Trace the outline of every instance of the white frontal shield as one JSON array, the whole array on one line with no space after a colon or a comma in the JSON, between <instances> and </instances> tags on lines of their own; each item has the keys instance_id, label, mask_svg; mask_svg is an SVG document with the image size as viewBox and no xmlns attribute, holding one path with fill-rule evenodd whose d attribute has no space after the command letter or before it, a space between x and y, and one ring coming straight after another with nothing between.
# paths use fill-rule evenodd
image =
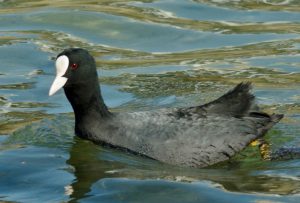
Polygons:
<instances>
[{"instance_id":1,"label":"white frontal shield","mask_svg":"<svg viewBox=\"0 0 300 203\"><path fill-rule=\"evenodd\" d=\"M62 76L66 73L66 72L68 68L69 64L69 60L67 56L63 55L61 56L59 56L56 61L56 77L53 82L50 88L49 92L49 96L51 96L54 94L65 85L68 79L68 78Z\"/></svg>"}]
</instances>

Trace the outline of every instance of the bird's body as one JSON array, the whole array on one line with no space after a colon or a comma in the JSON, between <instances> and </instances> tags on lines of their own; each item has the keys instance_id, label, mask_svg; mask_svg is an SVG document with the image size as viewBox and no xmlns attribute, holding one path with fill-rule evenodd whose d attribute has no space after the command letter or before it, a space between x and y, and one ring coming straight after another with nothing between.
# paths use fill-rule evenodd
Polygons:
<instances>
[{"instance_id":1,"label":"bird's body","mask_svg":"<svg viewBox=\"0 0 300 203\"><path fill-rule=\"evenodd\" d=\"M61 69L58 64L66 64L66 62L60 60L66 56L68 59L68 67L72 64L78 66L78 69L72 70L67 69L63 77L69 78L67 83L63 84L65 93L73 108L75 115L75 132L78 136L92 141L99 144L117 148L152 158L166 163L183 166L199 167L203 167L227 160L235 154L243 149L252 141L263 136L270 128L282 118L282 115L268 115L262 112L252 111L254 104L254 97L250 92L251 85L248 83L242 83L218 99L207 104L193 107L162 109L147 111L124 113L111 113L105 105L101 95L95 64L93 59L85 50L79 49L67 49L58 56L57 69ZM75 73L81 69L85 69L79 74Z\"/></svg>"}]
</instances>

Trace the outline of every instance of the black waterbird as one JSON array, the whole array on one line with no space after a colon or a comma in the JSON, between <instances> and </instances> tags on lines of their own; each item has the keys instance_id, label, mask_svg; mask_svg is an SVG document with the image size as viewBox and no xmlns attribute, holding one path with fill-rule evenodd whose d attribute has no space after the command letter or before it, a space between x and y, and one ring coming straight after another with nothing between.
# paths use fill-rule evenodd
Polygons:
<instances>
[{"instance_id":1,"label":"black waterbird","mask_svg":"<svg viewBox=\"0 0 300 203\"><path fill-rule=\"evenodd\" d=\"M167 108L155 110L125 113L111 113L105 104L101 94L95 62L94 58L85 49L75 48L65 50L57 56L56 63L57 74L48 94L52 95L62 87L73 108L75 115L75 132L77 136L107 146L121 149L132 153L141 155L167 163L182 166L203 167L227 160L235 154L243 149L254 140L260 138L276 123L284 116L277 114L270 115L253 109L255 97L250 93L251 83L241 83L221 97L204 105L182 108Z\"/></svg>"}]
</instances>

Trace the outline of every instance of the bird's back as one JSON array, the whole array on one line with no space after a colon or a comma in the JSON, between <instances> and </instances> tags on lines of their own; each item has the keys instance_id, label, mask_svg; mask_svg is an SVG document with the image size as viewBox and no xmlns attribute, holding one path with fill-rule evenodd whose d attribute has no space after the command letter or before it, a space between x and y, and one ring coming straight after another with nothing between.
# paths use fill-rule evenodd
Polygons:
<instances>
[{"instance_id":1,"label":"bird's back","mask_svg":"<svg viewBox=\"0 0 300 203\"><path fill-rule=\"evenodd\" d=\"M90 138L95 141L99 141L114 147L121 148L131 152L137 153L166 163L185 166L202 167L214 164L228 159L238 152L245 148L250 142L262 136L277 122L283 117L280 115L274 115L270 116L264 113L258 112L250 112L253 105L254 96L249 92L250 88L250 84L246 83L238 86L213 102L200 106L185 108L162 109L150 111L137 112L116 114L105 123L99 124L88 129L94 129Z\"/></svg>"}]
</instances>

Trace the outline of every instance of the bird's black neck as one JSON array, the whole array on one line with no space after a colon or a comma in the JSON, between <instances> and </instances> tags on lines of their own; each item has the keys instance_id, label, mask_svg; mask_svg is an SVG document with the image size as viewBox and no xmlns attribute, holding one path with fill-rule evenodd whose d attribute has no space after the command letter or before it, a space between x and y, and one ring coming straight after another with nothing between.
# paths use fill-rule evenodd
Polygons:
<instances>
[{"instance_id":1,"label":"bird's black neck","mask_svg":"<svg viewBox=\"0 0 300 203\"><path fill-rule=\"evenodd\" d=\"M93 82L89 81L88 83L83 83L64 87L65 94L72 106L74 111L75 117L75 126L78 127L94 120L100 121L109 118L111 114L108 109L103 100L98 82L98 81Z\"/></svg>"}]
</instances>

